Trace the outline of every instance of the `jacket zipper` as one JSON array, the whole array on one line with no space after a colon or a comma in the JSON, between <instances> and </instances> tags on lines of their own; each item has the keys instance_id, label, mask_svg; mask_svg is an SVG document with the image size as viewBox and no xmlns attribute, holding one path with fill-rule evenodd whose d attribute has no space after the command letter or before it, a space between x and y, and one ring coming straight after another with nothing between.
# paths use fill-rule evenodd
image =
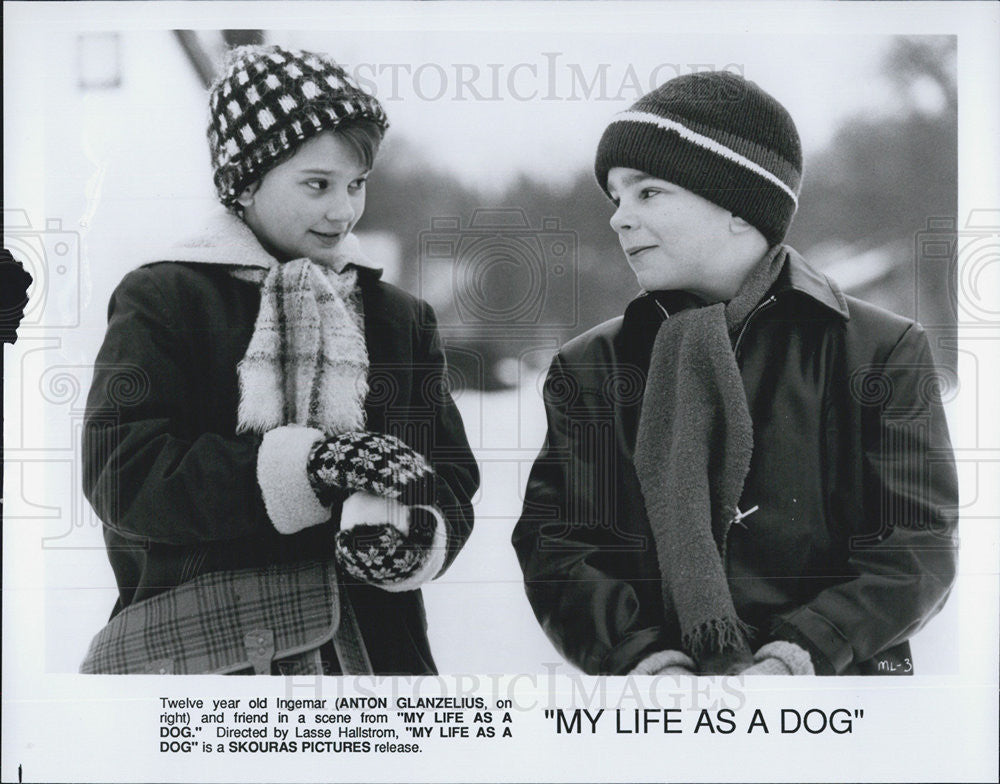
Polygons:
<instances>
[{"instance_id":1,"label":"jacket zipper","mask_svg":"<svg viewBox=\"0 0 1000 784\"><path fill-rule=\"evenodd\" d=\"M752 320L761 312L776 302L776 297L772 294L767 298L756 306L744 322L734 345L734 355L738 358L741 344L747 330Z\"/></svg>"},{"instance_id":2,"label":"jacket zipper","mask_svg":"<svg viewBox=\"0 0 1000 784\"><path fill-rule=\"evenodd\" d=\"M742 521L759 510L759 505L755 505L743 513L737 507L733 516L727 523L724 529L722 544L722 558L724 569L724 573L728 575L728 566L727 562L728 550L728 537L731 530L734 525L739 525L747 530L747 525Z\"/></svg>"},{"instance_id":3,"label":"jacket zipper","mask_svg":"<svg viewBox=\"0 0 1000 784\"><path fill-rule=\"evenodd\" d=\"M755 317L776 302L776 297L772 294L755 307L743 323L734 345L734 356L738 359L741 345L748 328ZM732 526L737 523L742 524L742 518L757 510L756 506L745 513L740 513L737 507L737 514L727 522L723 532L722 547L722 558L724 574L728 574L728 539Z\"/></svg>"},{"instance_id":4,"label":"jacket zipper","mask_svg":"<svg viewBox=\"0 0 1000 784\"><path fill-rule=\"evenodd\" d=\"M772 305L777 301L773 293L755 307L743 323L734 345L734 355L738 357L741 344L747 330L751 322L758 314ZM740 513L737 507L736 514L727 523L723 531L722 548L722 558L724 573L728 574L728 537L733 524L743 524L742 519L756 511L758 507L756 506L744 513ZM654 302L663 314L665 320L670 318L669 311L654 297Z\"/></svg>"}]
</instances>

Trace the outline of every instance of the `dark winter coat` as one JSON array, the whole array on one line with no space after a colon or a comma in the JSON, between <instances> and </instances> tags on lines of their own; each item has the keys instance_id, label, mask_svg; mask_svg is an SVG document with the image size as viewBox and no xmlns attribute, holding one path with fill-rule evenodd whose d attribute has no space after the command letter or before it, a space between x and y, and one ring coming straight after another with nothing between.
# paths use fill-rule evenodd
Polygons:
<instances>
[{"instance_id":1,"label":"dark winter coat","mask_svg":"<svg viewBox=\"0 0 1000 784\"><path fill-rule=\"evenodd\" d=\"M754 427L754 450L739 509L760 508L729 530L723 561L737 613L752 628L752 648L774 639L789 640L810 651L817 674L913 672L907 639L941 608L954 581L956 557L957 476L927 340L920 325L844 295L793 252L772 290L746 321L734 344ZM549 432L528 480L523 513L513 535L530 603L548 636L568 660L588 673L625 673L652 651L681 648L676 622L664 619L656 554L632 459L650 350L664 313L691 303L676 293L643 294L620 316L568 342L553 360L544 390Z\"/></svg>"},{"instance_id":2,"label":"dark winter coat","mask_svg":"<svg viewBox=\"0 0 1000 784\"><path fill-rule=\"evenodd\" d=\"M335 506L329 522L287 536L278 533L267 516L255 474L260 434L236 434L239 392L236 370L252 334L260 301L258 285L231 277L227 267L161 262L128 273L111 298L107 334L99 354L88 402L83 448L85 493L104 523L105 542L120 592L114 612L205 573L270 564L332 559L340 508ZM448 538L446 566L452 562L472 530L473 518L470 500L480 481L458 411L443 386L444 360L431 307L359 268L370 373L366 409L368 430L395 434L428 456L437 472L437 506L444 514ZM374 670L379 673L434 673L435 667L428 644L426 620L420 590L394 593L351 581L347 587Z\"/></svg>"}]
</instances>

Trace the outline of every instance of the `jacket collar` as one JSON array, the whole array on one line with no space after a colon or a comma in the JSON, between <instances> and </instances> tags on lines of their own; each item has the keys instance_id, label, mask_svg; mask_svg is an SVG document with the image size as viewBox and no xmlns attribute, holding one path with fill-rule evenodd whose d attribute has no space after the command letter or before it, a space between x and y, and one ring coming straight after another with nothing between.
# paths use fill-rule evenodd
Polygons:
<instances>
[{"instance_id":1,"label":"jacket collar","mask_svg":"<svg viewBox=\"0 0 1000 784\"><path fill-rule=\"evenodd\" d=\"M831 279L808 264L798 252L786 245L788 256L783 270L776 284L775 291L794 290L812 299L847 320L850 316L847 301L839 287Z\"/></svg>"},{"instance_id":2,"label":"jacket collar","mask_svg":"<svg viewBox=\"0 0 1000 784\"><path fill-rule=\"evenodd\" d=\"M279 261L265 250L252 231L240 218L220 207L214 210L201 229L193 235L158 252L144 262L165 261L212 264L268 270L278 265ZM370 260L363 252L356 234L350 233L340 242L333 268L336 272L342 272L349 264L380 275L381 267Z\"/></svg>"},{"instance_id":3,"label":"jacket collar","mask_svg":"<svg viewBox=\"0 0 1000 784\"><path fill-rule=\"evenodd\" d=\"M850 317L847 301L840 289L831 279L808 264L799 253L789 246L784 245L788 257L773 289L774 293L795 291L813 300L846 320ZM631 301L626 309L626 322L649 323L660 323L663 318L663 309L672 314L700 304L696 297L679 291L644 292Z\"/></svg>"}]
</instances>

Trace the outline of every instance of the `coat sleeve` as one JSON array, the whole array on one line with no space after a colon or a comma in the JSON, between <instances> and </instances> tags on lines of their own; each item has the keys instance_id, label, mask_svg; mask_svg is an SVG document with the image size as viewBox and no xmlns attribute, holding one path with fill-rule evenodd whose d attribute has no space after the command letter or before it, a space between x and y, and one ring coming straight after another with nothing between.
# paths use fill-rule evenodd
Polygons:
<instances>
[{"instance_id":1,"label":"coat sleeve","mask_svg":"<svg viewBox=\"0 0 1000 784\"><path fill-rule=\"evenodd\" d=\"M256 469L260 435L225 435L218 432L199 432L191 425L198 386L192 382L192 352L196 350L176 322L187 303L174 302L157 284L156 272L144 267L127 275L111 297L107 333L97 358L86 410L83 441L83 488L86 496L105 525L125 537L175 545L232 539L264 532L271 528L257 484Z\"/></svg>"},{"instance_id":2,"label":"coat sleeve","mask_svg":"<svg viewBox=\"0 0 1000 784\"><path fill-rule=\"evenodd\" d=\"M445 526L446 553L438 575L449 567L470 536L474 520L471 500L479 485L479 471L468 441L459 411L448 389L448 373L434 312L429 304L419 301L419 340L414 365L414 379L410 410L431 412L430 442L410 444L425 453L435 470L435 505Z\"/></svg>"},{"instance_id":3,"label":"coat sleeve","mask_svg":"<svg viewBox=\"0 0 1000 784\"><path fill-rule=\"evenodd\" d=\"M577 416L566 403L578 385L557 354L552 363L545 384L545 404L548 428L544 443L529 476L522 515L513 532L512 541L524 574L526 594L541 626L561 654L588 674L624 674L649 653L664 648L662 628L640 624L639 599L631 583L613 573L615 556L602 547L601 539L614 525L597 511L608 497L612 456L593 449L586 416Z\"/></svg>"},{"instance_id":4,"label":"coat sleeve","mask_svg":"<svg viewBox=\"0 0 1000 784\"><path fill-rule=\"evenodd\" d=\"M812 601L779 619L772 636L798 643L810 650L818 674L841 673L855 662L862 662L909 638L942 608L955 579L957 556L957 476L947 426L936 386L934 364L923 328L911 324L884 361L862 369L852 388L856 405L860 405L864 520L857 521L848 544L848 566L854 578L820 592Z\"/></svg>"}]
</instances>

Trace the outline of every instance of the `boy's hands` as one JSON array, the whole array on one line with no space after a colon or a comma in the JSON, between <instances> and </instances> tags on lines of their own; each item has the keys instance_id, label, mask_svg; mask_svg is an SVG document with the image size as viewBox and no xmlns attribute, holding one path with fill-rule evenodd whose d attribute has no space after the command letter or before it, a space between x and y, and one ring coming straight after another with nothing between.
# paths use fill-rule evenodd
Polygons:
<instances>
[{"instance_id":1,"label":"boy's hands","mask_svg":"<svg viewBox=\"0 0 1000 784\"><path fill-rule=\"evenodd\" d=\"M675 650L665 650L656 652L647 656L639 662L629 674L634 675L696 675L697 664L685 653Z\"/></svg>"},{"instance_id":2,"label":"boy's hands","mask_svg":"<svg viewBox=\"0 0 1000 784\"><path fill-rule=\"evenodd\" d=\"M778 640L763 645L754 655L754 663L738 674L742 675L814 675L814 669L809 653L794 643ZM653 653L641 660L629 674L636 675L698 675L696 663L682 651L666 650Z\"/></svg>"},{"instance_id":3,"label":"boy's hands","mask_svg":"<svg viewBox=\"0 0 1000 784\"><path fill-rule=\"evenodd\" d=\"M740 675L815 675L814 667L808 652L796 644L780 640L776 640L763 645L754 655L754 664L743 670Z\"/></svg>"}]
</instances>

